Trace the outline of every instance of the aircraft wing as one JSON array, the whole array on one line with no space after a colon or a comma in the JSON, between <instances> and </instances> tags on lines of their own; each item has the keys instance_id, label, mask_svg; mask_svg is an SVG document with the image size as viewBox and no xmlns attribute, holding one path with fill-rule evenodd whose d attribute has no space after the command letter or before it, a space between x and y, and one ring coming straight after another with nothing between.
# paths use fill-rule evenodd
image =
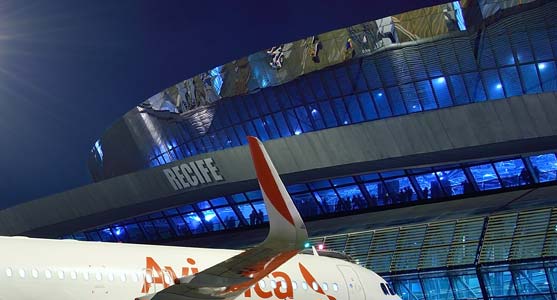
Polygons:
<instances>
[{"instance_id":1,"label":"aircraft wing","mask_svg":"<svg viewBox=\"0 0 557 300\"><path fill-rule=\"evenodd\" d=\"M235 298L295 255L301 250L308 237L306 229L302 219L261 142L257 138L249 136L248 140L251 154L269 218L270 228L268 236L261 244L199 273L178 280L177 284L169 287L155 294L151 300L189 300L212 299L231 299Z\"/></svg>"}]
</instances>

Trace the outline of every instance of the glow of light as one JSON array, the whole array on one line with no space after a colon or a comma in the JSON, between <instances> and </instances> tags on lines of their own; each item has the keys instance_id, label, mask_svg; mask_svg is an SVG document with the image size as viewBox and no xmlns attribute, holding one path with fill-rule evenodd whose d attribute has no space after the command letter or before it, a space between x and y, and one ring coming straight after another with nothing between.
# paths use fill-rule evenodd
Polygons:
<instances>
[{"instance_id":1,"label":"glow of light","mask_svg":"<svg viewBox=\"0 0 557 300\"><path fill-rule=\"evenodd\" d=\"M383 93L379 92L377 95L380 97L384 96L383 95Z\"/></svg>"},{"instance_id":2,"label":"glow of light","mask_svg":"<svg viewBox=\"0 0 557 300\"><path fill-rule=\"evenodd\" d=\"M311 113L314 115L318 113L317 109L313 108L315 109L312 109Z\"/></svg>"},{"instance_id":3,"label":"glow of light","mask_svg":"<svg viewBox=\"0 0 557 300\"><path fill-rule=\"evenodd\" d=\"M546 63L539 63L538 66L539 70L542 70L546 68Z\"/></svg>"},{"instance_id":4,"label":"glow of light","mask_svg":"<svg viewBox=\"0 0 557 300\"><path fill-rule=\"evenodd\" d=\"M213 213L206 213L204 218L206 222L207 221L211 221L215 216L215 214Z\"/></svg>"},{"instance_id":5,"label":"glow of light","mask_svg":"<svg viewBox=\"0 0 557 300\"><path fill-rule=\"evenodd\" d=\"M349 124L347 123L349 122L345 120L343 123L345 125Z\"/></svg>"},{"instance_id":6,"label":"glow of light","mask_svg":"<svg viewBox=\"0 0 557 300\"><path fill-rule=\"evenodd\" d=\"M497 89L501 89L502 87L502 83L501 85L500 83L496 85L496 87Z\"/></svg>"},{"instance_id":7,"label":"glow of light","mask_svg":"<svg viewBox=\"0 0 557 300\"><path fill-rule=\"evenodd\" d=\"M318 246L318 250L323 250L324 249L324 245L323 244L319 244Z\"/></svg>"},{"instance_id":8,"label":"glow of light","mask_svg":"<svg viewBox=\"0 0 557 300\"><path fill-rule=\"evenodd\" d=\"M122 232L121 228L116 228L115 230L115 234L119 236L120 234L121 236Z\"/></svg>"},{"instance_id":9,"label":"glow of light","mask_svg":"<svg viewBox=\"0 0 557 300\"><path fill-rule=\"evenodd\" d=\"M308 248L312 245L308 242L307 242L304 244L304 248Z\"/></svg>"},{"instance_id":10,"label":"glow of light","mask_svg":"<svg viewBox=\"0 0 557 300\"><path fill-rule=\"evenodd\" d=\"M440 77L436 79L435 78L435 82L439 84L441 84L445 82L445 77Z\"/></svg>"},{"instance_id":11,"label":"glow of light","mask_svg":"<svg viewBox=\"0 0 557 300\"><path fill-rule=\"evenodd\" d=\"M296 130L295 130L294 134L296 135L300 135L301 133L302 132L298 129Z\"/></svg>"}]
</instances>

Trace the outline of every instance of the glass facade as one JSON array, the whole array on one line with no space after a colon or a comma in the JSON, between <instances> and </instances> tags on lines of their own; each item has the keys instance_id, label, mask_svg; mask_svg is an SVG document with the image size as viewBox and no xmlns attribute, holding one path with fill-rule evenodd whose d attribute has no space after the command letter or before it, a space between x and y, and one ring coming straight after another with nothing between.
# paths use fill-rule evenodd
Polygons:
<instances>
[{"instance_id":1,"label":"glass facade","mask_svg":"<svg viewBox=\"0 0 557 300\"><path fill-rule=\"evenodd\" d=\"M491 24L481 31L455 32L435 41L418 42L356 58L294 79L283 84L256 90L249 94L225 98L199 108L185 115L163 115L150 112L149 108L139 107L135 115L126 116L128 126L144 127L145 132L133 137L138 142L152 147L144 149L145 165L138 168L159 166L194 155L244 145L247 135L257 136L262 140L276 139L324 129L454 106L527 94L557 91L557 68L555 59L557 51L557 22L554 16L557 11L557 4L550 2L541 7L513 15ZM105 163L109 160L108 150L95 147L92 151L95 163L91 167L92 176L97 180L119 175L116 166ZM498 188L486 182L482 188L487 189Z\"/></svg>"},{"instance_id":2,"label":"glass facade","mask_svg":"<svg viewBox=\"0 0 557 300\"><path fill-rule=\"evenodd\" d=\"M557 172L557 159L555 153L544 153L537 155L467 163L365 174L289 185L287 188L303 218L309 220L322 217L346 214L355 214L373 210L386 209L432 201L441 201L470 196L477 196L485 192L530 186L540 183L555 181ZM83 240L144 243L176 239L219 231L260 225L268 221L260 190L254 190L207 200L126 220L101 228L74 234L66 237Z\"/></svg>"},{"instance_id":3,"label":"glass facade","mask_svg":"<svg viewBox=\"0 0 557 300\"><path fill-rule=\"evenodd\" d=\"M330 250L341 251L351 256L359 264L377 272L393 285L398 295L404 300L479 299L557 299L557 208L552 208L500 214L487 217L477 217L421 224L344 234L311 238L311 243Z\"/></svg>"}]
</instances>

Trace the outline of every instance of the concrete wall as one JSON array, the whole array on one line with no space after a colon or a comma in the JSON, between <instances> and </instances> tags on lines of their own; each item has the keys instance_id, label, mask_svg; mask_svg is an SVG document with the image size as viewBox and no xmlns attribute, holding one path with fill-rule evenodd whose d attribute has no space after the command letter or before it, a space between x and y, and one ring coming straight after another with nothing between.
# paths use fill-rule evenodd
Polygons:
<instances>
[{"instance_id":1,"label":"concrete wall","mask_svg":"<svg viewBox=\"0 0 557 300\"><path fill-rule=\"evenodd\" d=\"M536 95L529 95L414 114L324 130L266 142L267 149L287 184L291 183L372 171L404 168L421 165L435 164L555 149L557 144L557 122L553 119L557 114L557 93L547 93ZM247 146L236 148L200 155L167 165L114 178L36 200L0 211L0 235L16 235L20 234L42 237L54 237L113 222L149 212L228 194L258 188ZM163 173L163 169L212 156L225 180L182 191L175 191Z\"/></svg>"}]
</instances>

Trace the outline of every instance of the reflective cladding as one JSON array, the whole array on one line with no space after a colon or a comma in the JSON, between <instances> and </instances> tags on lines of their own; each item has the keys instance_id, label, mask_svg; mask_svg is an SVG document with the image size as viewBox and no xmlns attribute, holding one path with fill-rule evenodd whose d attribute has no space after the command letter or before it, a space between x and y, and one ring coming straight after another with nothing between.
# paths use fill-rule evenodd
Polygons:
<instances>
[{"instance_id":1,"label":"reflective cladding","mask_svg":"<svg viewBox=\"0 0 557 300\"><path fill-rule=\"evenodd\" d=\"M307 220L328 215L355 214L371 210L386 209L419 203L426 203L431 200L444 201L469 195L478 196L484 191L502 190L557 180L557 158L553 152L529 156L459 164L446 165L406 170L397 170L329 179L289 185L287 189L301 214ZM74 238L84 240L99 240L113 242L148 242L174 239L217 231L257 226L267 222L268 218L260 190L254 190L198 202L122 221L110 226L75 234ZM470 251L465 247L469 247L470 237L465 228L461 227L463 248L455 248L451 255L444 259L459 261L468 260ZM527 254L510 248L510 238L505 255L511 251L514 256ZM530 253L535 249L541 250L541 246L529 243ZM423 264L436 263L431 261L422 261ZM495 232L495 237L499 239L501 235ZM496 254L484 252L491 257Z\"/></svg>"},{"instance_id":2,"label":"reflective cladding","mask_svg":"<svg viewBox=\"0 0 557 300\"><path fill-rule=\"evenodd\" d=\"M198 154L246 144L246 135L254 135L264 140L281 138L329 128L447 107L528 94L557 91L557 69L555 61L557 50L556 17L557 3L553 1L539 7L517 13L491 23L479 33L469 31L461 32L463 26L459 10L466 9L453 3L445 4L446 10L436 15L435 22L425 12L426 26L417 26L408 19L399 21L398 26L384 25L394 22L388 18L377 21L385 28L394 27L396 31L405 26L424 34L416 35L422 37L439 34L430 26L432 22L444 28L450 19L454 26L449 26L451 34L433 41L415 41L394 49L358 55L353 59L295 78L289 82L243 93L207 104L182 114L157 111L151 106L141 107L125 116L127 123L134 127L133 135L136 142L147 147L140 152L145 162L136 169L157 166ZM154 98L161 103L171 103L163 99L173 96L190 100L214 94L207 91L217 88L222 90L229 86L216 75L220 70L213 69L201 82L187 82L192 87L207 87L193 93L186 93L178 88L163 92L169 95ZM119 163L110 160L110 143L103 142L101 151L96 148L92 151L91 173L96 181L129 172L119 169ZM478 1L482 7L498 4L487 11L497 11L517 1ZM488 177L481 179L476 177L482 190L497 188ZM388 31L378 35L384 38L376 41L378 45L392 42ZM409 38L402 33L391 36L395 43L402 43ZM370 43L371 37L366 42L353 40L359 52L363 44ZM452 187L452 193L466 193ZM439 190L449 194L448 186Z\"/></svg>"}]
</instances>

